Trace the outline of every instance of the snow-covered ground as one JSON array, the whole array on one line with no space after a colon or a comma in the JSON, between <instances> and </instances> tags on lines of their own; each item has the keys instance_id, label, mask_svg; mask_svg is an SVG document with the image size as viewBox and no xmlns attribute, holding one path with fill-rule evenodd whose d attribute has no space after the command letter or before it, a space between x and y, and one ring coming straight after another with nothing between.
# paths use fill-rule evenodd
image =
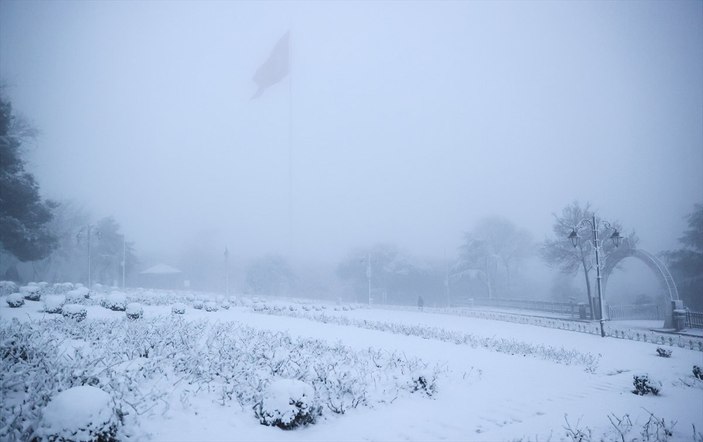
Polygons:
<instances>
[{"instance_id":1,"label":"snow-covered ground","mask_svg":"<svg viewBox=\"0 0 703 442\"><path fill-rule=\"evenodd\" d=\"M9 308L4 296L0 305L0 324L4 369L24 339L37 341L58 351L45 353L46 365L70 367L69 385L48 382L45 388L61 390L79 384L95 385L112 394L125 415L121 436L134 440L205 441L232 440L584 440L629 440L701 440L703 432L703 381L692 376L693 365L703 366L703 354L693 341L674 341L663 344L608 337L556 328L407 309L381 309L308 301L232 298L227 302L213 295L127 290L126 302L141 302L144 316L130 321L123 312L100 306L107 294L93 294L83 302L88 317L82 322L43 312L42 301L27 301L19 308ZM268 385L291 375L312 385L321 413L312 424L289 431L260 424L255 409ZM13 386L12 370L19 370L34 354L30 348L28 357L15 356L13 368L0 373L4 399L1 439L14 437L6 427L16 420L20 405L41 382L35 380L24 393ZM633 376L647 375L653 385L660 386L659 395L633 395ZM172 314L172 304L185 304L184 315ZM669 358L657 356L659 346L672 352ZM218 310L201 308L209 301L218 304Z\"/></svg>"}]
</instances>

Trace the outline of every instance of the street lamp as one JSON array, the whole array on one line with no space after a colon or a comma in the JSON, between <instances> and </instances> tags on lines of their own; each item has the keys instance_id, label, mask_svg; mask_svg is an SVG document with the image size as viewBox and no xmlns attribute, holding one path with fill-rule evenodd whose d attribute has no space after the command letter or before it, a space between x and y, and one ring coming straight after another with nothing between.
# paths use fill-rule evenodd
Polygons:
<instances>
[{"instance_id":1,"label":"street lamp","mask_svg":"<svg viewBox=\"0 0 703 442\"><path fill-rule=\"evenodd\" d=\"M598 221L594 213L591 219L585 218L580 221L572 230L568 237L574 248L578 245L580 237L578 232L583 229L588 225L591 227L593 238L592 240L595 252L597 279L597 289L599 302L600 316L600 324L601 336L605 338L604 323L604 311L601 281L600 253L601 242L598 237ZM610 225L607 221L602 221L605 228L613 231L609 238L617 248L620 245L622 238L618 230Z\"/></svg>"},{"instance_id":2,"label":"street lamp","mask_svg":"<svg viewBox=\"0 0 703 442\"><path fill-rule=\"evenodd\" d=\"M90 224L81 229L76 236L78 244L80 243L82 235L86 235L87 239L88 263L88 288L90 289L92 284L91 275L91 253L92 255L91 239L92 235L96 235L99 240L101 236L101 233L94 225Z\"/></svg>"},{"instance_id":3,"label":"street lamp","mask_svg":"<svg viewBox=\"0 0 703 442\"><path fill-rule=\"evenodd\" d=\"M368 283L368 303L370 306L372 302L371 289L372 268L371 263L371 254L370 251L365 259L364 258L360 259L360 263L365 263L366 265L366 276Z\"/></svg>"}]
</instances>

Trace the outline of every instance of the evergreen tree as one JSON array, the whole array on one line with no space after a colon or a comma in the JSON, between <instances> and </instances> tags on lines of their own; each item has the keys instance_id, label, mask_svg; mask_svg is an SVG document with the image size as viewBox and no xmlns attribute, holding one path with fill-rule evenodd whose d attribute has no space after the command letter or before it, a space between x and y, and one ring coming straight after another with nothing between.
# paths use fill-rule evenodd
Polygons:
<instances>
[{"instance_id":1,"label":"evergreen tree","mask_svg":"<svg viewBox=\"0 0 703 442\"><path fill-rule=\"evenodd\" d=\"M46 227L52 217L54 205L51 201L42 201L39 192L39 187L33 175L25 170L25 162L21 156L21 145L28 136L32 136L32 131L13 114L11 103L0 92L0 246L21 261L32 261L41 259L49 255L56 245L56 239Z\"/></svg>"},{"instance_id":2,"label":"evergreen tree","mask_svg":"<svg viewBox=\"0 0 703 442\"><path fill-rule=\"evenodd\" d=\"M687 216L689 228L678 241L684 246L676 251L667 252L667 256L670 267L676 280L678 291L687 306L697 310L703 310L703 204L696 204L692 213Z\"/></svg>"}]
</instances>

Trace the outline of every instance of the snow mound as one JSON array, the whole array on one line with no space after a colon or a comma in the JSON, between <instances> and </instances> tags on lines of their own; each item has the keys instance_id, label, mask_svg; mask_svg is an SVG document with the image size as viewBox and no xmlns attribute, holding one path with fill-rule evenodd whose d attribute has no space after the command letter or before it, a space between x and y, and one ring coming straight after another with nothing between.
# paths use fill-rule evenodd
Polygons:
<instances>
[{"instance_id":1,"label":"snow mound","mask_svg":"<svg viewBox=\"0 0 703 442\"><path fill-rule=\"evenodd\" d=\"M269 384L262 399L255 409L257 417L262 425L276 426L282 429L291 429L313 423L321 411L321 407L317 406L314 401L314 390L312 386L302 381L290 379L278 379Z\"/></svg>"},{"instance_id":2,"label":"snow mound","mask_svg":"<svg viewBox=\"0 0 703 442\"><path fill-rule=\"evenodd\" d=\"M22 306L24 303L24 295L20 293L13 293L7 297L6 301L10 307L15 308Z\"/></svg>"},{"instance_id":3,"label":"snow mound","mask_svg":"<svg viewBox=\"0 0 703 442\"><path fill-rule=\"evenodd\" d=\"M83 320L87 317L87 312L86 308L81 305L77 304L65 304L62 308L62 315L66 318L75 320L79 322Z\"/></svg>"},{"instance_id":4,"label":"snow mound","mask_svg":"<svg viewBox=\"0 0 703 442\"><path fill-rule=\"evenodd\" d=\"M98 388L90 386L78 386L64 391L56 395L44 408L40 422L34 433L34 440L67 441L118 441L116 436L119 421L114 408L112 399L109 394Z\"/></svg>"},{"instance_id":5,"label":"snow mound","mask_svg":"<svg viewBox=\"0 0 703 442\"><path fill-rule=\"evenodd\" d=\"M219 310L219 308L216 302L211 301L204 303L204 309L208 312L215 312Z\"/></svg>"},{"instance_id":6,"label":"snow mound","mask_svg":"<svg viewBox=\"0 0 703 442\"><path fill-rule=\"evenodd\" d=\"M66 301L66 297L63 295L46 295L43 300L44 302L44 312L49 313L61 313L62 308Z\"/></svg>"},{"instance_id":7,"label":"snow mound","mask_svg":"<svg viewBox=\"0 0 703 442\"><path fill-rule=\"evenodd\" d=\"M113 292L102 300L102 306L111 310L116 311L125 311L127 302L126 301L127 297L125 293L119 292Z\"/></svg>"},{"instance_id":8,"label":"snow mound","mask_svg":"<svg viewBox=\"0 0 703 442\"><path fill-rule=\"evenodd\" d=\"M127 317L130 319L138 319L142 317L143 315L143 309L141 305L141 304L134 302L127 304L125 309Z\"/></svg>"}]
</instances>

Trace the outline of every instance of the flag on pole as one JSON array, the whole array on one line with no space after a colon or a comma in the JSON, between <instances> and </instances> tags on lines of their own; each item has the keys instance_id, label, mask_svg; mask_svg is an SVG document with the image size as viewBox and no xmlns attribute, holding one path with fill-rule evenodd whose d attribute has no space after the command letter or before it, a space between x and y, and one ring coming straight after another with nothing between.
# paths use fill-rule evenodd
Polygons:
<instances>
[{"instance_id":1,"label":"flag on pole","mask_svg":"<svg viewBox=\"0 0 703 442\"><path fill-rule=\"evenodd\" d=\"M281 81L289 72L290 51L289 46L289 37L290 31L287 31L277 42L266 61L258 68L252 80L257 84L257 90L251 99L258 98L269 87Z\"/></svg>"}]
</instances>

